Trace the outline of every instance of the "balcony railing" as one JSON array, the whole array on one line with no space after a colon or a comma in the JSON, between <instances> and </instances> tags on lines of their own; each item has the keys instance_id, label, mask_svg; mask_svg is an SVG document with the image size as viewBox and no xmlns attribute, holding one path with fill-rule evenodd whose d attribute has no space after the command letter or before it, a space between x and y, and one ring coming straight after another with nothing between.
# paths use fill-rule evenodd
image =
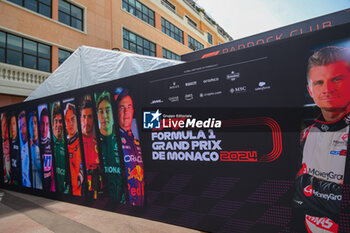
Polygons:
<instances>
[{"instance_id":1,"label":"balcony railing","mask_svg":"<svg viewBox=\"0 0 350 233\"><path fill-rule=\"evenodd\" d=\"M197 25L193 24L192 22L187 19L187 23L191 26L198 32L202 35L204 35L204 33L199 29L198 29Z\"/></svg>"},{"instance_id":2,"label":"balcony railing","mask_svg":"<svg viewBox=\"0 0 350 233\"><path fill-rule=\"evenodd\" d=\"M192 0L182 0L191 8L192 8L193 11L199 15L199 13L195 6L195 2Z\"/></svg>"},{"instance_id":3,"label":"balcony railing","mask_svg":"<svg viewBox=\"0 0 350 233\"><path fill-rule=\"evenodd\" d=\"M204 18L208 23L214 27L215 25L211 19L205 14L204 13Z\"/></svg>"},{"instance_id":4,"label":"balcony railing","mask_svg":"<svg viewBox=\"0 0 350 233\"><path fill-rule=\"evenodd\" d=\"M22 96L27 96L41 84L50 74L50 73L45 72L26 68L7 64L3 63L0 63L0 93L5 94L17 95Z\"/></svg>"},{"instance_id":5,"label":"balcony railing","mask_svg":"<svg viewBox=\"0 0 350 233\"><path fill-rule=\"evenodd\" d=\"M176 12L177 11L168 5L168 4L161 0L161 4L164 6L176 15L180 18L183 19L183 17L179 14Z\"/></svg>"}]
</instances>

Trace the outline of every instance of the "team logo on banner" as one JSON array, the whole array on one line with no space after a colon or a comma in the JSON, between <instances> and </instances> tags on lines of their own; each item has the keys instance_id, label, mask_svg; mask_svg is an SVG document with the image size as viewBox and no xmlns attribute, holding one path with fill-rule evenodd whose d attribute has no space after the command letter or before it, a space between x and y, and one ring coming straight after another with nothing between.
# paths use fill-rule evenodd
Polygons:
<instances>
[{"instance_id":1,"label":"team logo on banner","mask_svg":"<svg viewBox=\"0 0 350 233\"><path fill-rule=\"evenodd\" d=\"M146 129L160 129L161 127L161 117L159 116L163 115L159 112L159 108L157 111L151 111L147 112L147 111L143 113L143 128Z\"/></svg>"},{"instance_id":2,"label":"team logo on banner","mask_svg":"<svg viewBox=\"0 0 350 233\"><path fill-rule=\"evenodd\" d=\"M305 196L310 197L313 195L313 189L311 185L309 185L304 188L304 192Z\"/></svg>"}]
</instances>

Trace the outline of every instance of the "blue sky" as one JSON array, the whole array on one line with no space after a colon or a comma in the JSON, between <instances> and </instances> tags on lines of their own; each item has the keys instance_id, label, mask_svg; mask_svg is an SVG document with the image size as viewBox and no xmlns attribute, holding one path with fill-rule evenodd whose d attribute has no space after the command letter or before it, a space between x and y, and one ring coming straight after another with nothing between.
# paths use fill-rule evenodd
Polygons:
<instances>
[{"instance_id":1,"label":"blue sky","mask_svg":"<svg viewBox=\"0 0 350 233\"><path fill-rule=\"evenodd\" d=\"M273 29L320 16L345 9L350 8L350 0L195 0L199 6L203 7L207 13L235 39L238 39Z\"/></svg>"}]
</instances>

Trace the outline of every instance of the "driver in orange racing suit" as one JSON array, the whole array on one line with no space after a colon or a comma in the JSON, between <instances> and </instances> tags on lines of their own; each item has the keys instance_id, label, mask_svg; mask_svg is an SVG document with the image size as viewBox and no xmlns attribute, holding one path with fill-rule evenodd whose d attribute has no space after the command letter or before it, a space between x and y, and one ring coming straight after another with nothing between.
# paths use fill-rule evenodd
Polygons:
<instances>
[{"instance_id":1,"label":"driver in orange racing suit","mask_svg":"<svg viewBox=\"0 0 350 233\"><path fill-rule=\"evenodd\" d=\"M67 103L65 110L65 122L69 140L68 141L68 149L70 168L72 188L72 194L78 196L82 196L82 186L84 178L83 174L83 170L81 156L81 152L79 138L77 128L77 121L75 105L71 104L72 103Z\"/></svg>"}]
</instances>

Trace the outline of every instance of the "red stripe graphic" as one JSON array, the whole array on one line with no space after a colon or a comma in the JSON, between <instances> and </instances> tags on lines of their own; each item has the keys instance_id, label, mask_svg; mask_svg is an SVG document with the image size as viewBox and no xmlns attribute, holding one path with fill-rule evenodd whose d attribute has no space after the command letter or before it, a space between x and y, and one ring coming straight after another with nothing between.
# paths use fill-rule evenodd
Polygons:
<instances>
[{"instance_id":1,"label":"red stripe graphic","mask_svg":"<svg viewBox=\"0 0 350 233\"><path fill-rule=\"evenodd\" d=\"M202 59L205 58L218 55L220 51L219 49L218 51L216 51L209 53L205 54L201 57Z\"/></svg>"},{"instance_id":2,"label":"red stripe graphic","mask_svg":"<svg viewBox=\"0 0 350 233\"><path fill-rule=\"evenodd\" d=\"M258 162L271 162L275 160L281 155L282 151L282 140L281 129L279 125L274 119L267 117L259 117L255 118L236 119L228 120L224 120L223 123L223 127L247 126L260 125L264 125L268 126L271 130L272 132L272 136L273 148L271 152L267 154L262 154L258 156Z\"/></svg>"}]
</instances>

